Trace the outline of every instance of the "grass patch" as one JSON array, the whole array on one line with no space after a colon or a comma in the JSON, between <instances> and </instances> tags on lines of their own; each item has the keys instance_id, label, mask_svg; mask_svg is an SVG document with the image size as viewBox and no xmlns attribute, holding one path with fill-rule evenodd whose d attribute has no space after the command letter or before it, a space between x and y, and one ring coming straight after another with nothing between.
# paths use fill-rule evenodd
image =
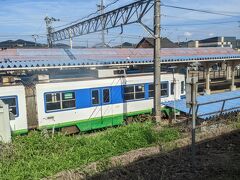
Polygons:
<instances>
[{"instance_id":1,"label":"grass patch","mask_svg":"<svg viewBox=\"0 0 240 180\"><path fill-rule=\"evenodd\" d=\"M159 141L164 143L167 142L173 141L179 139L181 135L179 130L175 128L169 127L167 127L165 128L158 133Z\"/></svg>"},{"instance_id":2,"label":"grass patch","mask_svg":"<svg viewBox=\"0 0 240 180\"><path fill-rule=\"evenodd\" d=\"M164 128L159 132L153 131L153 124L149 123L136 123L122 127L109 129L102 133L92 136L83 135L69 136L65 136L57 133L54 137L47 137L38 132L32 132L27 136L18 136L13 139L13 143L10 145L0 145L0 175L1 179L40 179L40 178L53 175L61 171L75 168L86 165L92 162L99 161L118 155L122 154L125 152L136 149L150 146L159 142L168 142L176 139L180 137L180 133L176 129L170 128Z\"/></svg>"}]
</instances>

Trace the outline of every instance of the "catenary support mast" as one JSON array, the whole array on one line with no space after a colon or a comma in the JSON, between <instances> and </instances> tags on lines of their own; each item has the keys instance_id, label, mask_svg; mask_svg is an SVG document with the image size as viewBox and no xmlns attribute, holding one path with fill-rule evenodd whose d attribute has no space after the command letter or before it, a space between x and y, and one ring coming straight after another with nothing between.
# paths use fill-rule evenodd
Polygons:
<instances>
[{"instance_id":1,"label":"catenary support mast","mask_svg":"<svg viewBox=\"0 0 240 180\"><path fill-rule=\"evenodd\" d=\"M101 1L100 5L98 5L98 10L99 10L101 15L105 14L104 13L105 6L104 5L104 1L102 0ZM105 33L103 28L101 32L102 40L102 47L105 47ZM101 20L102 26L104 26L104 22L102 21Z\"/></svg>"},{"instance_id":2,"label":"catenary support mast","mask_svg":"<svg viewBox=\"0 0 240 180\"><path fill-rule=\"evenodd\" d=\"M160 24L161 18L160 16L161 14L160 0L155 0L154 3L154 33L155 37L154 46L154 87L155 91L154 98L154 114L156 122L159 123L161 120L161 61L160 56L161 56L160 52L161 46L160 35L161 31L160 27L161 28Z\"/></svg>"}]
</instances>

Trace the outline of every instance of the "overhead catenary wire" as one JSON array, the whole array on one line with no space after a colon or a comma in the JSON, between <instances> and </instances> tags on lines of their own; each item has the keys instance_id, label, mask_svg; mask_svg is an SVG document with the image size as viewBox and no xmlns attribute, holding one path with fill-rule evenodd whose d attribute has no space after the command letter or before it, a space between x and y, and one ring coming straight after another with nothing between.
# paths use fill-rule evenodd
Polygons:
<instances>
[{"instance_id":1,"label":"overhead catenary wire","mask_svg":"<svg viewBox=\"0 0 240 180\"><path fill-rule=\"evenodd\" d=\"M228 24L233 23L237 23L240 21L223 21L219 22L212 22L198 23L192 23L178 24L165 24L161 25L164 27L165 26L194 26L205 25L209 25L214 24L215 25Z\"/></svg>"},{"instance_id":2,"label":"overhead catenary wire","mask_svg":"<svg viewBox=\"0 0 240 180\"><path fill-rule=\"evenodd\" d=\"M224 13L219 11L215 11L202 9L190 8L178 6L170 5L162 3L161 6L167 7L170 8L180 9L190 11L199 12L203 13L212 14L224 16L233 17L239 17L240 15L239 13L238 16Z\"/></svg>"}]
</instances>

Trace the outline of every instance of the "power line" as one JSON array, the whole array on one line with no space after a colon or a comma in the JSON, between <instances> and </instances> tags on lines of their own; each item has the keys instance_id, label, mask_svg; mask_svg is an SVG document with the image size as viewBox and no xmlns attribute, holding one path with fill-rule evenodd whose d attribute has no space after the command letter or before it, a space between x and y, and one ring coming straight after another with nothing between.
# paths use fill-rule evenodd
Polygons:
<instances>
[{"instance_id":1,"label":"power line","mask_svg":"<svg viewBox=\"0 0 240 180\"><path fill-rule=\"evenodd\" d=\"M170 5L164 4L163 3L160 5L165 7L179 9L185 10L198 12L210 14L220 15L224 16L233 17L238 17L236 16L220 12L208 10L200 9L189 8L177 6ZM239 15L240 17L240 14Z\"/></svg>"},{"instance_id":2,"label":"power line","mask_svg":"<svg viewBox=\"0 0 240 180\"><path fill-rule=\"evenodd\" d=\"M166 25L163 24L162 26L195 26L204 25L208 25L215 24L213 25L223 24L236 23L240 21L223 21L221 22L213 22L199 23L194 23L188 24L190 23L184 24L164 24Z\"/></svg>"}]
</instances>

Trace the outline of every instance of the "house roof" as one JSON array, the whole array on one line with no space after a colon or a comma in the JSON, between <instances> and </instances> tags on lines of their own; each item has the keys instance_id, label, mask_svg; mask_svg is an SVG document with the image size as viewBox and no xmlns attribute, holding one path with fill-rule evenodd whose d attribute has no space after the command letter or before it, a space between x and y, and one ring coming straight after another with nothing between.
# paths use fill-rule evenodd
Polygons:
<instances>
[{"instance_id":1,"label":"house roof","mask_svg":"<svg viewBox=\"0 0 240 180\"><path fill-rule=\"evenodd\" d=\"M37 49L8 49L0 51L0 69L3 70L31 69L42 68L77 67L107 66L120 65L128 65L149 64L153 64L153 49L122 49L107 48L103 49ZM214 61L216 62L226 60L240 60L240 54L236 51L230 48L166 48L161 50L161 60L163 64L178 63L184 63L200 61Z\"/></svg>"},{"instance_id":2,"label":"house roof","mask_svg":"<svg viewBox=\"0 0 240 180\"><path fill-rule=\"evenodd\" d=\"M161 47L164 48L178 48L179 46L171 41L167 38L161 38ZM141 44L145 41L149 43L152 48L154 47L154 38L149 37L145 37L137 44L136 48L137 46L137 48L141 46Z\"/></svg>"}]
</instances>

